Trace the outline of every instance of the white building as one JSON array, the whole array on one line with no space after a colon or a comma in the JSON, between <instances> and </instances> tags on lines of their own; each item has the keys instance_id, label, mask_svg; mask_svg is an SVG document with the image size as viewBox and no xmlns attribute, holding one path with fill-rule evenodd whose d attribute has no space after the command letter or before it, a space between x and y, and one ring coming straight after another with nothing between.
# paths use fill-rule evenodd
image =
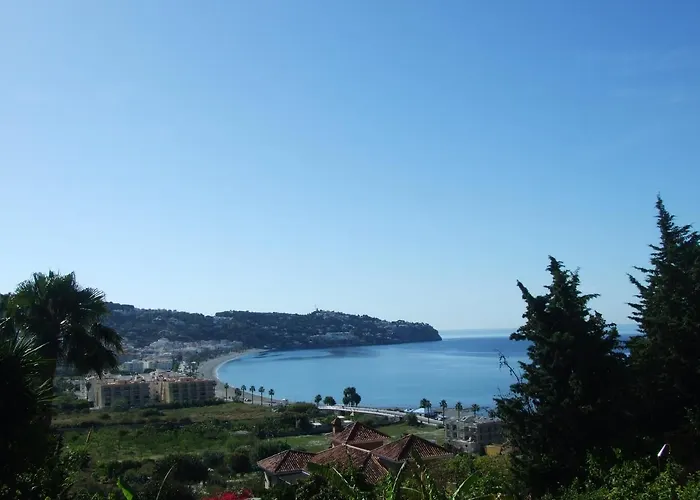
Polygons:
<instances>
[{"instance_id":1,"label":"white building","mask_svg":"<svg viewBox=\"0 0 700 500\"><path fill-rule=\"evenodd\" d=\"M469 416L459 419L450 419L444 422L445 436L445 440L454 446L462 448L471 453L479 453L483 450L484 446L503 443L503 425L501 420L477 416Z\"/></svg>"},{"instance_id":2,"label":"white building","mask_svg":"<svg viewBox=\"0 0 700 500\"><path fill-rule=\"evenodd\" d=\"M132 360L123 363L119 366L119 370L124 372L135 373L142 373L144 370L144 361L140 360Z\"/></svg>"}]
</instances>

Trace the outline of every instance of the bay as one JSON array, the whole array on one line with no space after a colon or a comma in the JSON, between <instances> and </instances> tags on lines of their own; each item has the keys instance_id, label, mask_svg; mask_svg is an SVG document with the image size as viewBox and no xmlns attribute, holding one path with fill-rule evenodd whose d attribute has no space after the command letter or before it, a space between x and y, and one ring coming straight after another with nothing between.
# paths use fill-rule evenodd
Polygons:
<instances>
[{"instance_id":1,"label":"bay","mask_svg":"<svg viewBox=\"0 0 700 500\"><path fill-rule=\"evenodd\" d=\"M440 400L445 399L451 407L459 400L466 407L475 403L485 408L493 407L493 396L507 393L514 380L508 369L500 365L499 355L503 354L516 369L519 361L526 361L527 343L508 340L512 330L464 330L441 332L444 341L437 342L290 351L270 351L248 356L223 364L217 371L218 379L235 387L255 385L275 389L275 398L285 398L291 401L312 401L315 395L332 396L340 403L343 387L354 386L362 398L362 406L416 408L422 398L428 398L436 408ZM629 327L620 326L620 334L632 333Z\"/></svg>"}]
</instances>

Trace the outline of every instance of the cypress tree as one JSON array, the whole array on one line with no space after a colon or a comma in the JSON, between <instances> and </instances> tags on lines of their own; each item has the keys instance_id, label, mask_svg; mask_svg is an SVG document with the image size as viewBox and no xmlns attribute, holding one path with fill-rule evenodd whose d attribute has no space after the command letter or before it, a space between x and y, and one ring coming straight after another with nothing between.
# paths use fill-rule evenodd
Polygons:
<instances>
[{"instance_id":1,"label":"cypress tree","mask_svg":"<svg viewBox=\"0 0 700 500\"><path fill-rule=\"evenodd\" d=\"M510 336L512 340L530 342L527 351L529 362L520 362L520 373L510 369L517 379L508 395L496 399L497 414L503 421L509 441L514 450L512 458L513 471L525 490L537 496L565 485L581 474L589 453L609 452L618 438L620 420L616 416L621 409L616 404L624 368L624 356L620 350L619 337L616 326L605 321L601 314L591 310L587 304L597 296L581 294L578 273L566 270L562 263L551 257L548 270L553 280L543 295L533 296L521 282L517 282L526 303L525 324Z\"/></svg>"},{"instance_id":2,"label":"cypress tree","mask_svg":"<svg viewBox=\"0 0 700 500\"><path fill-rule=\"evenodd\" d=\"M661 238L657 245L650 245L652 250L649 268L636 267L642 279L630 275L630 280L637 289L637 302L632 304L633 312L631 319L636 322L642 335L629 340L630 362L636 383L638 433L649 438L655 450L665 443L670 443L676 459L683 459L694 454L693 448L697 449L700 411L700 236L691 226L675 224L674 217L667 211L661 198L656 198L657 224Z\"/></svg>"}]
</instances>

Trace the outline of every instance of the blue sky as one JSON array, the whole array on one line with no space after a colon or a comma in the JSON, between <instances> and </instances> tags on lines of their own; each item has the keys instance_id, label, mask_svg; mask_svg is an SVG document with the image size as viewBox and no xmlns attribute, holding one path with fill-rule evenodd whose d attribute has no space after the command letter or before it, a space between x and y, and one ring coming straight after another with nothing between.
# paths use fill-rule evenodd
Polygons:
<instances>
[{"instance_id":1,"label":"blue sky","mask_svg":"<svg viewBox=\"0 0 700 500\"><path fill-rule=\"evenodd\" d=\"M0 289L8 290L35 271L76 271L80 282L103 289L111 301L208 313L230 309L308 312L315 307L428 322L441 329L510 327L520 325L523 306L515 279L538 291L545 282L548 253L581 270L583 289L603 295L594 304L611 321L625 322L633 292L625 274L648 259L647 245L656 239L653 204L658 191L683 222L698 222L700 170L700 2L574 2L353 1L167 2L4 2L0 7L0 201L4 213Z\"/></svg>"}]
</instances>

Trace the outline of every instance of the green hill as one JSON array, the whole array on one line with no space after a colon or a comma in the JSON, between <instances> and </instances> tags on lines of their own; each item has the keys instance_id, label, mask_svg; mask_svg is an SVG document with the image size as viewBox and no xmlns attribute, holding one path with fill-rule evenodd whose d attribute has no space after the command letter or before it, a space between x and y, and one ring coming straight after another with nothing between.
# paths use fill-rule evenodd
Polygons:
<instances>
[{"instance_id":1,"label":"green hill","mask_svg":"<svg viewBox=\"0 0 700 500\"><path fill-rule=\"evenodd\" d=\"M239 341L248 347L278 349L296 349L338 346L378 345L442 340L437 330L425 323L412 323L404 321L387 321L364 315L353 315L328 311L315 311L309 314L265 313L241 311L218 312L213 316L194 313L157 309L140 309L131 305L108 303L111 311L107 324L113 327L130 343L136 346L144 346L163 337L179 341L226 340Z\"/></svg>"}]
</instances>

